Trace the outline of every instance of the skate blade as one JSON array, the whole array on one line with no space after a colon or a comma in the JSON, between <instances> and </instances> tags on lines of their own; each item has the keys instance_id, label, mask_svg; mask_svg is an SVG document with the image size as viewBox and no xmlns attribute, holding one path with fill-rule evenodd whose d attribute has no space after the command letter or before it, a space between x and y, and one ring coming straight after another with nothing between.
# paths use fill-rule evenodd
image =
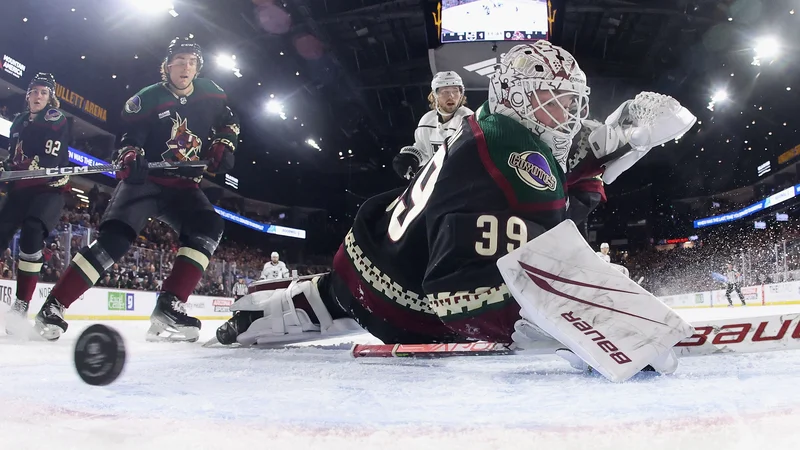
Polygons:
<instances>
[{"instance_id":1,"label":"skate blade","mask_svg":"<svg viewBox=\"0 0 800 450\"><path fill-rule=\"evenodd\" d=\"M153 322L147 333L146 338L146 342L196 342L199 338L199 329L192 327L183 327L167 326L159 322Z\"/></svg>"}]
</instances>

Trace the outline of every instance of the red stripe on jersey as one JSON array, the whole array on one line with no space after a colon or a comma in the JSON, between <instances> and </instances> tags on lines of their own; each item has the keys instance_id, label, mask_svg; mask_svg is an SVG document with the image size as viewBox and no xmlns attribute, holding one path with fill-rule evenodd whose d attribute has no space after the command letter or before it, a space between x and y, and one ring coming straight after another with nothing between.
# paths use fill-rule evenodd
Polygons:
<instances>
[{"instance_id":1,"label":"red stripe on jersey","mask_svg":"<svg viewBox=\"0 0 800 450\"><path fill-rule=\"evenodd\" d=\"M510 206L514 212L531 212L557 210L565 207L566 203L566 198L546 202L530 203L521 204L518 200L510 183L492 161L483 131L474 116L469 116L467 119L477 143L479 156L486 170L504 194Z\"/></svg>"}]
</instances>

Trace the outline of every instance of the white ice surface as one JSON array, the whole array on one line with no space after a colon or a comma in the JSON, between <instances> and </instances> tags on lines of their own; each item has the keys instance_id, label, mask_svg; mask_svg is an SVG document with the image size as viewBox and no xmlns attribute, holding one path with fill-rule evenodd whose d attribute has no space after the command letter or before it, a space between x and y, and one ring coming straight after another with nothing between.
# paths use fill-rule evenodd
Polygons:
<instances>
[{"instance_id":1,"label":"white ice surface","mask_svg":"<svg viewBox=\"0 0 800 450\"><path fill-rule=\"evenodd\" d=\"M280 350L204 348L199 344L156 344L143 341L147 322L109 322L125 336L129 359L121 377L109 387L93 387L80 382L71 361L75 338L90 323L74 321L66 335L56 343L16 341L0 335L0 450L35 449L188 449L240 450L261 449L508 449L724 449L795 449L800 411L800 351L683 359L674 376L639 375L625 384L612 384L599 377L577 373L564 362L554 357L510 356L420 361L398 360L364 363L350 359L346 350L307 348ZM759 315L800 310L796 307L751 307L746 308L680 311L688 318L736 315ZM218 323L205 322L201 340L211 337Z\"/></svg>"}]
</instances>

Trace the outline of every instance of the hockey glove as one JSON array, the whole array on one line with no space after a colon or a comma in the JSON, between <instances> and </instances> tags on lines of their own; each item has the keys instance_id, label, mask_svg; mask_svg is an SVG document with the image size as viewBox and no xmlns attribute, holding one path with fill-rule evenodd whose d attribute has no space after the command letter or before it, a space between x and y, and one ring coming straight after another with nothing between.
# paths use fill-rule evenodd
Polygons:
<instances>
[{"instance_id":1,"label":"hockey glove","mask_svg":"<svg viewBox=\"0 0 800 450\"><path fill-rule=\"evenodd\" d=\"M420 161L416 155L402 151L394 157L392 164L395 171L400 177L410 180L420 168Z\"/></svg>"},{"instance_id":2,"label":"hockey glove","mask_svg":"<svg viewBox=\"0 0 800 450\"><path fill-rule=\"evenodd\" d=\"M206 158L208 162L207 171L213 174L223 174L228 172L233 168L235 161L235 157L231 148L224 139L219 139L214 142L206 153Z\"/></svg>"},{"instance_id":3,"label":"hockey glove","mask_svg":"<svg viewBox=\"0 0 800 450\"><path fill-rule=\"evenodd\" d=\"M146 181L148 174L148 162L144 155L144 151L139 147L128 146L121 149L118 158L116 162L119 168L116 173L116 178L131 184L142 184Z\"/></svg>"}]
</instances>

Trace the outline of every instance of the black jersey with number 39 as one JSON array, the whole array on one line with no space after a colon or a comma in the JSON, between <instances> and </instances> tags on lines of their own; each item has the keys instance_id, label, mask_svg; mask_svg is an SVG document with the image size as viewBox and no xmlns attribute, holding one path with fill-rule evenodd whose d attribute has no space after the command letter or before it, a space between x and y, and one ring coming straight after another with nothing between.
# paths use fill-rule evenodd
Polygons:
<instances>
[{"instance_id":1,"label":"black jersey with number 39","mask_svg":"<svg viewBox=\"0 0 800 450\"><path fill-rule=\"evenodd\" d=\"M446 324L463 335L481 338L487 333L470 333L463 324L471 316L499 310L519 310L509 294L495 265L499 258L566 219L565 176L548 147L512 118L488 113L485 105L472 116L463 119L457 131L420 171L406 190L389 192L369 199L359 210L352 230L343 247L358 272L390 303L404 297L426 297L429 314L436 314Z\"/></svg>"}]
</instances>

